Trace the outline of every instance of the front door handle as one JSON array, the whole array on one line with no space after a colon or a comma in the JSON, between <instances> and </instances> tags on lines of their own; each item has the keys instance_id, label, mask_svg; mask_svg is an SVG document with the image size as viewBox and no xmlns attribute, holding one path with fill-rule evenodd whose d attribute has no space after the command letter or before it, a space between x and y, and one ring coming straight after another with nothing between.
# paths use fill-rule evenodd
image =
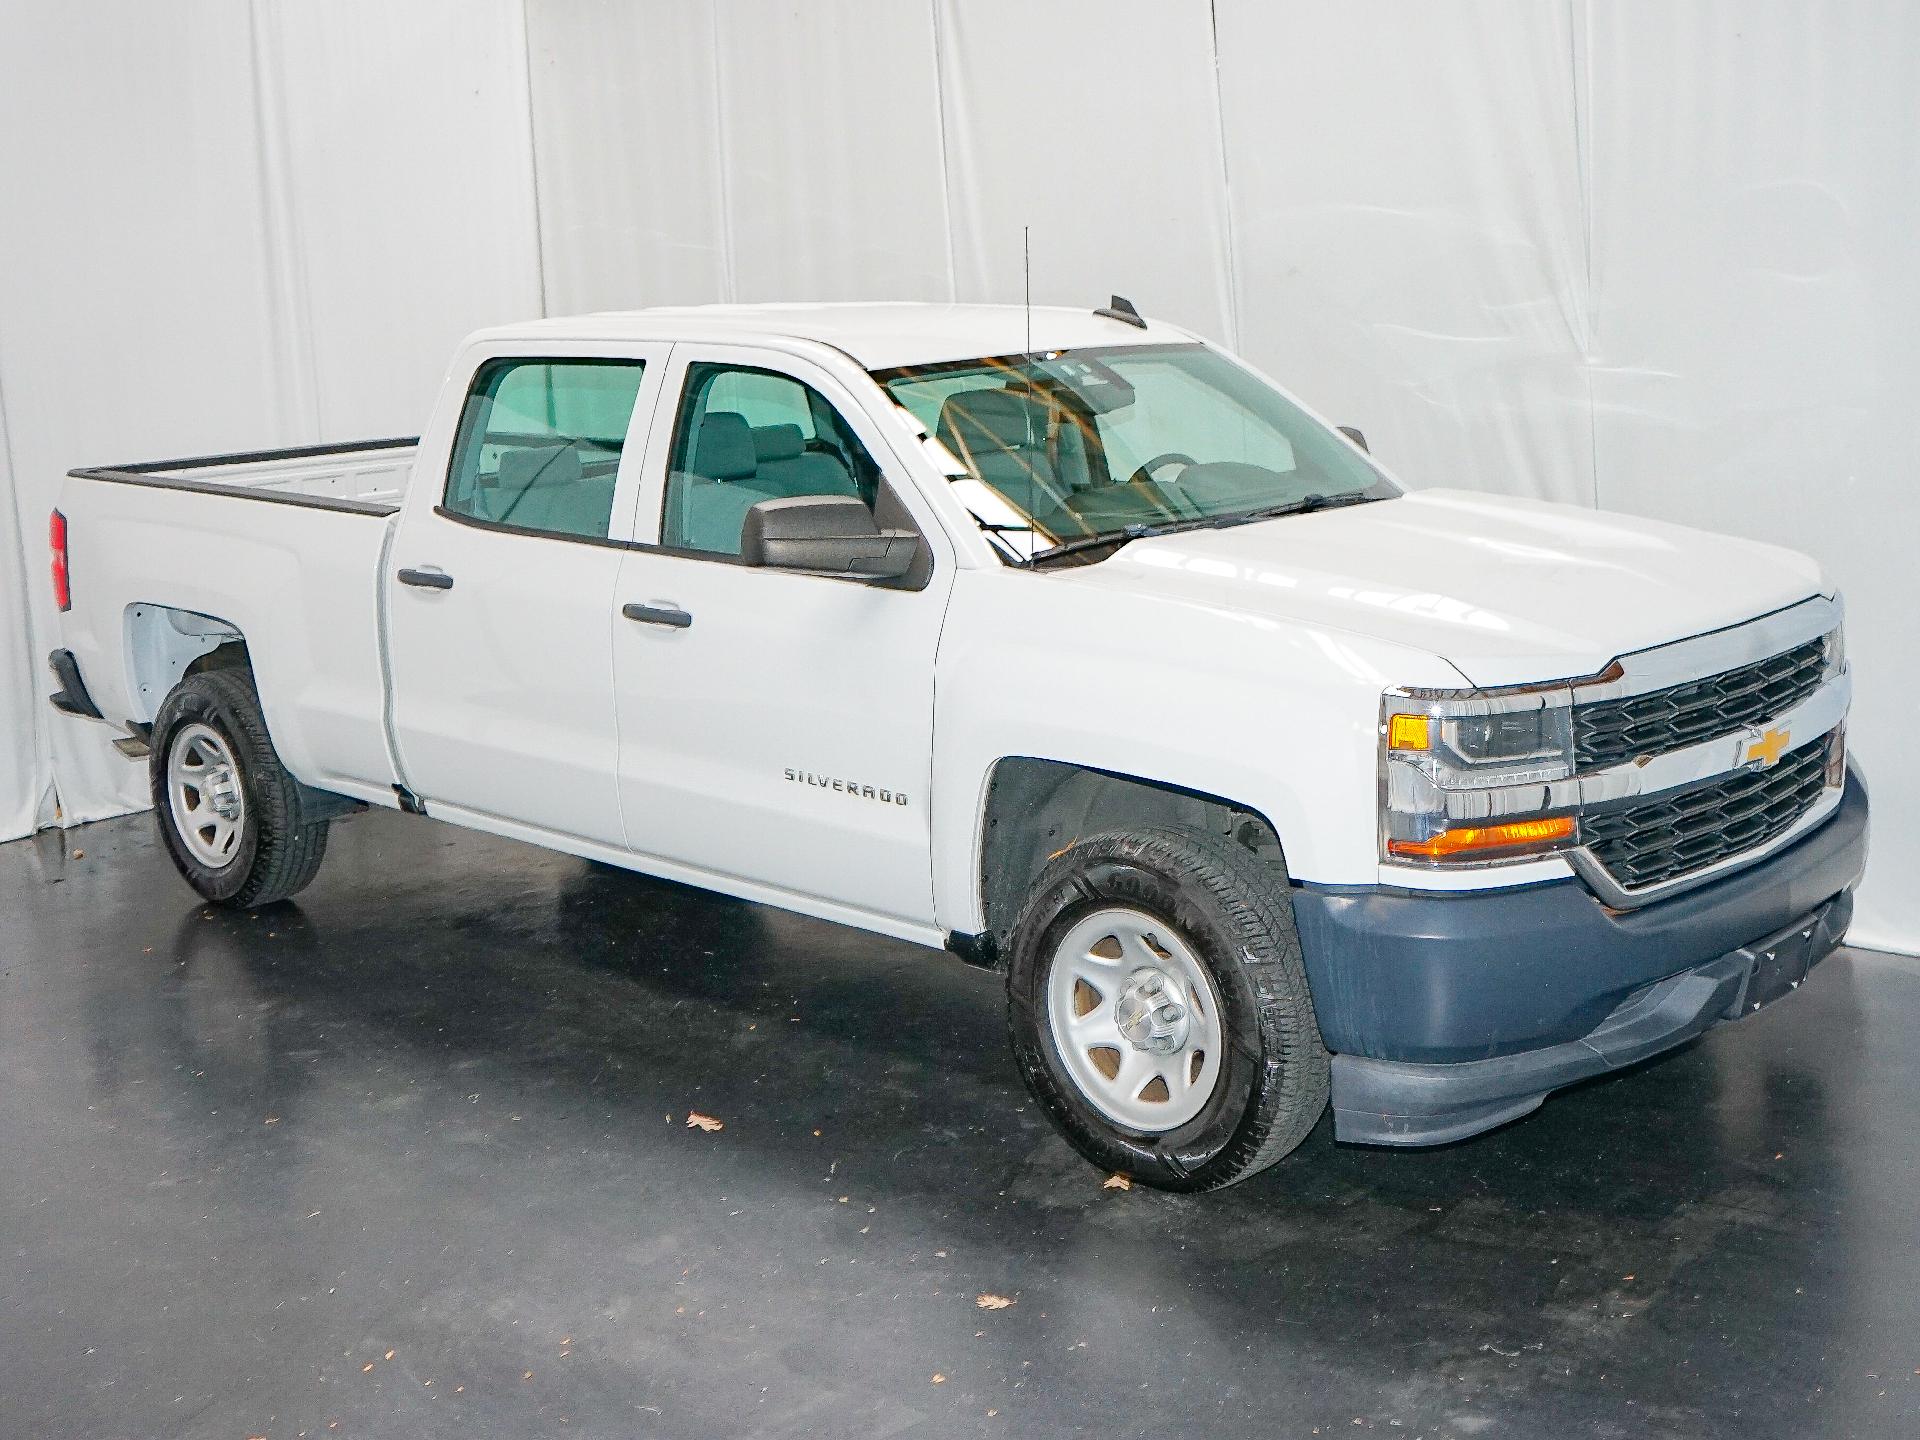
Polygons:
<instances>
[{"instance_id":1,"label":"front door handle","mask_svg":"<svg viewBox=\"0 0 1920 1440\"><path fill-rule=\"evenodd\" d=\"M454 581L451 576L442 571L428 569L402 568L396 573L398 581L405 585L443 590L452 589Z\"/></svg>"},{"instance_id":2,"label":"front door handle","mask_svg":"<svg viewBox=\"0 0 1920 1440\"><path fill-rule=\"evenodd\" d=\"M689 612L671 605L658 606L635 603L629 603L623 606L622 613L626 618L643 623L655 624L684 629L691 626L693 618Z\"/></svg>"}]
</instances>

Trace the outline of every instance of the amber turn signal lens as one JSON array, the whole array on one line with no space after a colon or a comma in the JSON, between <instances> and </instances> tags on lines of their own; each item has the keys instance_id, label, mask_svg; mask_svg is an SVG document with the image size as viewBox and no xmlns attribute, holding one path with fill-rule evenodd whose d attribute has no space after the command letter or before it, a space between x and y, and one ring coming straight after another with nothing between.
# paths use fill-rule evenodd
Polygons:
<instances>
[{"instance_id":1,"label":"amber turn signal lens","mask_svg":"<svg viewBox=\"0 0 1920 1440\"><path fill-rule=\"evenodd\" d=\"M1417 750L1424 751L1430 749L1429 728L1429 717L1422 714L1396 714L1391 716L1389 724L1389 748L1396 750Z\"/></svg>"},{"instance_id":2,"label":"amber turn signal lens","mask_svg":"<svg viewBox=\"0 0 1920 1440\"><path fill-rule=\"evenodd\" d=\"M1429 859L1445 859L1467 854L1542 844L1572 839L1576 821L1568 816L1450 829L1423 841L1389 839L1389 854Z\"/></svg>"}]
</instances>

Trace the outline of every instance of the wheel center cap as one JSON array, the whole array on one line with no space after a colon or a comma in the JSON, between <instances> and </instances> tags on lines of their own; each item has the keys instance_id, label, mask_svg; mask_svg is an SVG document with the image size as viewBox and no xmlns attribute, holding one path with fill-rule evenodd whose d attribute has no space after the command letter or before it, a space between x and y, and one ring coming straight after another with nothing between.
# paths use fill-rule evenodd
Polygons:
<instances>
[{"instance_id":1,"label":"wheel center cap","mask_svg":"<svg viewBox=\"0 0 1920 1440\"><path fill-rule=\"evenodd\" d=\"M233 771L227 767L219 767L210 771L207 778L206 793L208 802L217 814L229 821L238 817L240 806L239 795Z\"/></svg>"},{"instance_id":2,"label":"wheel center cap","mask_svg":"<svg viewBox=\"0 0 1920 1440\"><path fill-rule=\"evenodd\" d=\"M1189 1011L1179 998L1176 987L1162 971L1143 966L1129 976L1116 999L1114 1011L1115 1022L1122 1035L1136 1050L1157 1054L1176 1054L1186 1046L1189 1029Z\"/></svg>"}]
</instances>

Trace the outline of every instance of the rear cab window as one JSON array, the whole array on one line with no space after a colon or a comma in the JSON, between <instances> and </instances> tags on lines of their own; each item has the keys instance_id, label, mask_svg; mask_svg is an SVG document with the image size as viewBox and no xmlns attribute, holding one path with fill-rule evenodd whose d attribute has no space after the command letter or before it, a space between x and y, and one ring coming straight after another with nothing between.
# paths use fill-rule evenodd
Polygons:
<instances>
[{"instance_id":1,"label":"rear cab window","mask_svg":"<svg viewBox=\"0 0 1920 1440\"><path fill-rule=\"evenodd\" d=\"M480 523L568 537L603 539L608 536L624 444L646 368L643 360L515 358L489 360L476 371L464 403L450 463L442 509L453 516Z\"/></svg>"}]
</instances>

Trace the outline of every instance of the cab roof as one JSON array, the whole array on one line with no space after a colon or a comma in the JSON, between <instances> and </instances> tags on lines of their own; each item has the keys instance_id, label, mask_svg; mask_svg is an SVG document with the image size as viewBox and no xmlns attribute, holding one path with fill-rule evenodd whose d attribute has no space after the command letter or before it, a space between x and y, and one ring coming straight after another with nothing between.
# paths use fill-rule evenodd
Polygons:
<instances>
[{"instance_id":1,"label":"cab roof","mask_svg":"<svg viewBox=\"0 0 1920 1440\"><path fill-rule=\"evenodd\" d=\"M1101 346L1191 342L1196 337L1168 322L1149 319L1145 329L1084 309L1036 306L1002 305L895 302L848 302L805 304L723 304L653 308L544 319L491 329L474 338L505 340L531 339L749 342L772 339L817 341L845 352L870 371L1028 351L1030 317L1032 350L1041 351Z\"/></svg>"}]
</instances>

